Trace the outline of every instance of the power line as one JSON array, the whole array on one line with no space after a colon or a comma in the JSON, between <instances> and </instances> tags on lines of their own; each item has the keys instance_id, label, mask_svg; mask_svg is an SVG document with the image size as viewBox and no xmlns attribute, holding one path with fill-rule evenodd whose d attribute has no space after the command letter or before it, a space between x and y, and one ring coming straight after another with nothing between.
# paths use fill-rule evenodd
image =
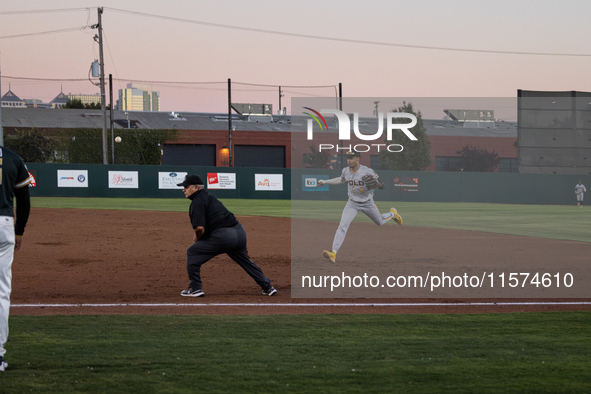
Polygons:
<instances>
[{"instance_id":1,"label":"power line","mask_svg":"<svg viewBox=\"0 0 591 394\"><path fill-rule=\"evenodd\" d=\"M95 9L96 7L89 8L87 7L85 8L79 8L57 9L34 10L14 11L2 11L1 10L0 15L11 15L28 14L51 13L66 12L83 11L87 11L91 9Z\"/></svg>"},{"instance_id":2,"label":"power line","mask_svg":"<svg viewBox=\"0 0 591 394\"><path fill-rule=\"evenodd\" d=\"M499 50L476 49L432 46L415 45L364 40L360 40L295 33L238 26L172 17L151 14L108 7L103 8L117 12L166 20L214 27L228 29L293 37L304 38L328 41L372 45L416 49L478 53L539 56L554 56L577 57L591 57L591 54L564 53L542 52L509 51Z\"/></svg>"},{"instance_id":3,"label":"power line","mask_svg":"<svg viewBox=\"0 0 591 394\"><path fill-rule=\"evenodd\" d=\"M2 76L2 78L12 79L17 80L27 80L36 81L57 82L74 82L87 81L87 79L86 78L80 79L60 79L40 78L19 77L6 76Z\"/></svg>"},{"instance_id":4,"label":"power line","mask_svg":"<svg viewBox=\"0 0 591 394\"><path fill-rule=\"evenodd\" d=\"M51 34L68 32L75 31L81 31L89 27L88 25L85 26L77 27L55 30L41 32L27 33L12 35L4 36L0 36L0 39L18 38L20 37L33 36Z\"/></svg>"},{"instance_id":5,"label":"power line","mask_svg":"<svg viewBox=\"0 0 591 394\"><path fill-rule=\"evenodd\" d=\"M175 85L179 84L184 85L204 85L227 84L227 82L221 82L209 81L211 82L201 81L194 82L188 81L161 81L139 80L120 78L112 78L117 81L125 81L139 83L147 83L165 85ZM269 87L276 87L299 88L303 89L314 88L335 88L337 85L282 85L262 84L238 82L232 82L232 84L248 86ZM74 82L85 81L88 79L60 79L38 78L7 76L3 76L3 78L18 80L46 81L49 82Z\"/></svg>"},{"instance_id":6,"label":"power line","mask_svg":"<svg viewBox=\"0 0 591 394\"><path fill-rule=\"evenodd\" d=\"M336 86L337 85L313 85L309 86L299 85L301 86L295 85L276 85L262 84L246 83L236 82L232 82L232 84L243 85L253 86L270 87L277 87L282 86L280 87L295 88L332 88Z\"/></svg>"},{"instance_id":7,"label":"power line","mask_svg":"<svg viewBox=\"0 0 591 394\"><path fill-rule=\"evenodd\" d=\"M415 49L446 51L495 54L537 56L552 56L575 57L591 57L591 54L578 53L536 52L478 49L447 47L419 45L363 40L350 39L306 34L254 28L223 24L158 15L107 7L103 8L116 12L160 19L165 20L229 29L293 37L328 41L349 43ZM14 11L8 11L0 12L0 15L7 15L30 14L83 11L88 11L92 8L71 8L69 9ZM44 32L5 36L0 37L2 39L38 35L57 33L75 30L77 29L64 29Z\"/></svg>"}]
</instances>

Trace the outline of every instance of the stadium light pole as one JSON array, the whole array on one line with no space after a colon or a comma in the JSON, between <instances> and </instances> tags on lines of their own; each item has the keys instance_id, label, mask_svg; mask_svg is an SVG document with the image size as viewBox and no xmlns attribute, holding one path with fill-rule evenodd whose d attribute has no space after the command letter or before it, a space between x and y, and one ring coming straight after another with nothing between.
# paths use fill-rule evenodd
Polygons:
<instances>
[{"instance_id":1,"label":"stadium light pole","mask_svg":"<svg viewBox=\"0 0 591 394\"><path fill-rule=\"evenodd\" d=\"M115 145L114 140L114 134L113 113L114 110L113 105L113 89L112 74L109 74L110 99L110 126L111 142L112 164L115 164L115 160L114 149Z\"/></svg>"}]
</instances>

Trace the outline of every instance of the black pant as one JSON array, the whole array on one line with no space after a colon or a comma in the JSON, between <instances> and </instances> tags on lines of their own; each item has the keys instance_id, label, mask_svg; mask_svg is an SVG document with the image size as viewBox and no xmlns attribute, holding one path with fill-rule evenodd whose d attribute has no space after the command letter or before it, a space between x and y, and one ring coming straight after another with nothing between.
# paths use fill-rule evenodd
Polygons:
<instances>
[{"instance_id":1,"label":"black pant","mask_svg":"<svg viewBox=\"0 0 591 394\"><path fill-rule=\"evenodd\" d=\"M191 289L202 289L202 283L200 274L201 266L212 258L220 254L225 253L243 268L256 282L263 290L267 289L270 284L270 280L264 275L262 271L249 257L246 245L247 241L246 233L242 225L238 223L234 227L222 228L214 231L206 238L193 243L187 250L187 268Z\"/></svg>"}]
</instances>

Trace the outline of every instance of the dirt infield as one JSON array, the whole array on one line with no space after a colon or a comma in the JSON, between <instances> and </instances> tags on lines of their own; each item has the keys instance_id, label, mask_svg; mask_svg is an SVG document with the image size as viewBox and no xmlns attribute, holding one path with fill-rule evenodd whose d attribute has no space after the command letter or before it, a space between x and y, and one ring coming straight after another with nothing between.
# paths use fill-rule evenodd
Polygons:
<instances>
[{"instance_id":1,"label":"dirt infield","mask_svg":"<svg viewBox=\"0 0 591 394\"><path fill-rule=\"evenodd\" d=\"M323 313L471 313L573 310L591 310L590 304L549 304L543 300L393 299L291 299L290 244L290 218L239 217L247 232L250 256L262 269L279 291L276 297L263 297L258 287L240 268L225 255L217 257L202 267L205 297L196 299L181 297L178 293L188 285L185 263L185 253L193 238L187 213L61 209L34 208L23 241L23 248L15 256L11 315L68 314L104 314L111 313L134 314L288 314ZM509 250L517 248L514 236L402 226L396 228L397 241L408 250L419 249L427 254L452 255L459 245L447 242L448 253L442 253L441 244L420 242L426 239L439 240L445 232L455 231L453 239L469 238L470 242L462 244L468 254L489 258L489 253L479 253L492 245ZM529 238L528 253L538 260L553 259L558 255L568 256L574 248L589 257L591 244L566 241L552 241ZM499 305L462 305L471 301L484 304L498 301ZM408 303L437 303L446 305L402 305ZM55 306L24 306L32 304L50 304ZM529 301L537 304L516 304L521 301ZM590 299L548 301L591 301Z\"/></svg>"}]
</instances>

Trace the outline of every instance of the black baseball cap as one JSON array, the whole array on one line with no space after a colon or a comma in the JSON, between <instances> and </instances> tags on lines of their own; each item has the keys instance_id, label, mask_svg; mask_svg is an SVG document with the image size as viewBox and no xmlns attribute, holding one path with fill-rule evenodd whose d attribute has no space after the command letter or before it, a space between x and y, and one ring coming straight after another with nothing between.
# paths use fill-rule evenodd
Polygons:
<instances>
[{"instance_id":1,"label":"black baseball cap","mask_svg":"<svg viewBox=\"0 0 591 394\"><path fill-rule=\"evenodd\" d=\"M184 181L181 183L177 184L177 186L182 186L184 187L192 185L202 185L204 184L202 179L199 175L193 174L188 174L187 176L186 174Z\"/></svg>"},{"instance_id":2,"label":"black baseball cap","mask_svg":"<svg viewBox=\"0 0 591 394\"><path fill-rule=\"evenodd\" d=\"M349 157L356 157L354 156L361 157L360 152L355 151L351 151L351 150L346 153L346 155Z\"/></svg>"}]
</instances>

